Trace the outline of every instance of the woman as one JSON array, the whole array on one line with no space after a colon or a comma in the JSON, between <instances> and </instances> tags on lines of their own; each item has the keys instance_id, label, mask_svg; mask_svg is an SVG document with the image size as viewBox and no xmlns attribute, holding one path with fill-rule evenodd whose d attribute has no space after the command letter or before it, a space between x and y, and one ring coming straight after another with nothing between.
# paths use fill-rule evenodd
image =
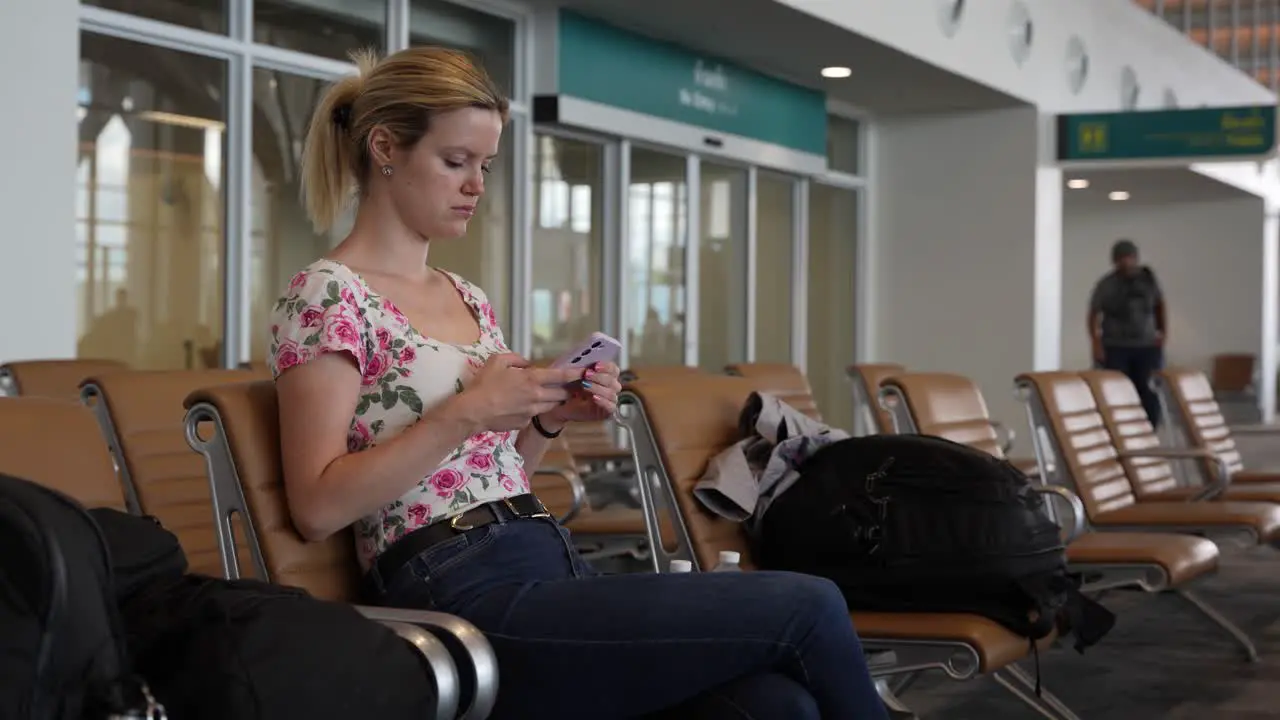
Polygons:
<instances>
[{"instance_id":1,"label":"woman","mask_svg":"<svg viewBox=\"0 0 1280 720\"><path fill-rule=\"evenodd\" d=\"M462 237L484 191L484 176L497 152L509 105L487 76L458 52L416 47L380 61L358 56L360 74L337 83L322 100L309 130L303 168L306 206L318 232L329 229L351 190L358 189L358 208L352 232L330 254L299 272L273 312L271 364L278 388L287 499L296 529L316 541L353 524L372 603L437 610L465 617L486 633L499 657L501 681L495 718L624 718L650 715L784 719L873 720L884 717L840 593L826 580L779 573L596 576L575 552L567 536L530 493L525 467L536 467L548 443L569 423L609 418L621 385L614 364L584 370L536 369L508 351L485 293L467 281L427 265L429 244Z\"/></svg>"}]
</instances>

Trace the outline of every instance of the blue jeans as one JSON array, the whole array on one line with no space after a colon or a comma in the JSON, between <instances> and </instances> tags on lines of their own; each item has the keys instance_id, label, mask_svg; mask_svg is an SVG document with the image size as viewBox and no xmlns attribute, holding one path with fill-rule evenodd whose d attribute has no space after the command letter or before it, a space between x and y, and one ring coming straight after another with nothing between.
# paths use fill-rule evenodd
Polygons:
<instances>
[{"instance_id":1,"label":"blue jeans","mask_svg":"<svg viewBox=\"0 0 1280 720\"><path fill-rule=\"evenodd\" d=\"M1142 347L1127 347L1105 346L1103 350L1104 357L1103 364L1105 369L1118 371L1126 375L1135 385L1145 411L1153 427L1159 427L1162 418L1159 400L1150 385L1152 375L1163 367L1164 357L1163 348L1158 346Z\"/></svg>"},{"instance_id":2,"label":"blue jeans","mask_svg":"<svg viewBox=\"0 0 1280 720\"><path fill-rule=\"evenodd\" d=\"M842 595L832 582L812 576L774 572L597 575L572 547L568 531L551 520L530 518L482 526L425 550L388 579L371 572L369 582L380 605L447 612L468 619L487 635L499 659L500 691L493 719L607 720L629 718L727 718L763 720L883 720L887 715L876 693Z\"/></svg>"}]
</instances>

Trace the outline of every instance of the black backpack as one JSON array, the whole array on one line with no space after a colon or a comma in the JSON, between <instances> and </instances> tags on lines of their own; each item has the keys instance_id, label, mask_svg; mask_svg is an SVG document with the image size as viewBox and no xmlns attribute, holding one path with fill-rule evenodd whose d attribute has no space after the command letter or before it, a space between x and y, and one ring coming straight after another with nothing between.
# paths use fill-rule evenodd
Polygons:
<instances>
[{"instance_id":1,"label":"black backpack","mask_svg":"<svg viewBox=\"0 0 1280 720\"><path fill-rule=\"evenodd\" d=\"M59 492L28 481L0 474L0 629L0 717L27 720L98 720L112 717L163 718L163 709L150 700L150 693L132 671L117 606L110 551L94 518L78 502Z\"/></svg>"},{"instance_id":2,"label":"black backpack","mask_svg":"<svg viewBox=\"0 0 1280 720\"><path fill-rule=\"evenodd\" d=\"M818 450L799 467L800 479L776 499L762 518L756 551L762 567L801 572L830 578L840 587L851 609L867 611L968 613L985 616L1033 642L1054 630L1075 632L1077 651L1100 640L1115 622L1111 613L1079 593L1080 577L1069 573L1058 526L1047 512L1045 500L1023 473L1010 463L973 448L936 437L913 435L877 435L842 440Z\"/></svg>"}]
</instances>

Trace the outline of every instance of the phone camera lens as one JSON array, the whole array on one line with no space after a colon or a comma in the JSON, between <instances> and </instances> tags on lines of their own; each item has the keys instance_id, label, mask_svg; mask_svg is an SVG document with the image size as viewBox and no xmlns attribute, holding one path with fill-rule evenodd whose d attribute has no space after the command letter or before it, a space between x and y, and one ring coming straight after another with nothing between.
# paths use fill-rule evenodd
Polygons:
<instances>
[{"instance_id":1,"label":"phone camera lens","mask_svg":"<svg viewBox=\"0 0 1280 720\"><path fill-rule=\"evenodd\" d=\"M599 348L602 344L602 342L600 341L596 341L592 343L591 348L596 349L594 348Z\"/></svg>"}]
</instances>

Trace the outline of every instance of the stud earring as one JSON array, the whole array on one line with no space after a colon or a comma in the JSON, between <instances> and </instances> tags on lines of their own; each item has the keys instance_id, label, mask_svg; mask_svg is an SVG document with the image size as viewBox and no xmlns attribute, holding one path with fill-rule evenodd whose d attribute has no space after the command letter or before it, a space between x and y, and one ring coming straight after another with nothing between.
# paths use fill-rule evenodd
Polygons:
<instances>
[{"instance_id":1,"label":"stud earring","mask_svg":"<svg viewBox=\"0 0 1280 720\"><path fill-rule=\"evenodd\" d=\"M393 170L392 166L388 165L381 166L381 171L384 176L389 177L393 174Z\"/></svg>"}]
</instances>

